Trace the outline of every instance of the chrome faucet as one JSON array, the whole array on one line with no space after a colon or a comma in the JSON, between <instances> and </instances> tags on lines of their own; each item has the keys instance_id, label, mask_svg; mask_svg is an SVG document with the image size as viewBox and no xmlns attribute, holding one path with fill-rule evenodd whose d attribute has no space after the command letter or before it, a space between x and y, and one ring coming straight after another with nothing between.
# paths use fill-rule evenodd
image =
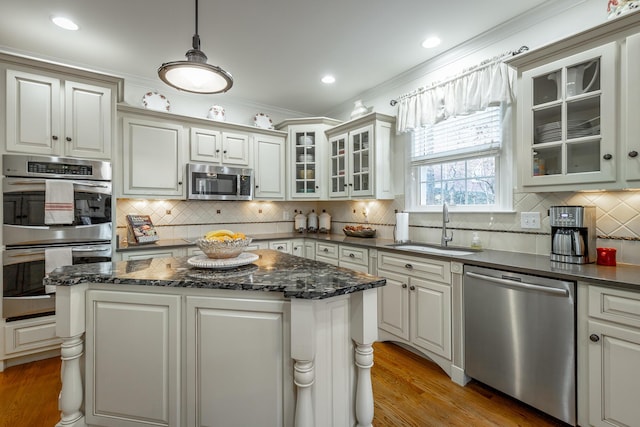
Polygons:
<instances>
[{"instance_id":1,"label":"chrome faucet","mask_svg":"<svg viewBox=\"0 0 640 427\"><path fill-rule=\"evenodd\" d=\"M449 221L449 216L447 203L443 201L442 223L442 230L441 245L442 247L446 247L448 242L452 241L453 237L453 233L450 234L452 235L447 236L447 232L446 225Z\"/></svg>"}]
</instances>

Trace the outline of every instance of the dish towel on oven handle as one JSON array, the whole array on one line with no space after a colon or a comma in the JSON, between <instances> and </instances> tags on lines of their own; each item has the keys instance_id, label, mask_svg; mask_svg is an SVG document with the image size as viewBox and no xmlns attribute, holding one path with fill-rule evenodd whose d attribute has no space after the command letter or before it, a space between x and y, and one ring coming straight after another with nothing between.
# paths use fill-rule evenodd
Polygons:
<instances>
[{"instance_id":1,"label":"dish towel on oven handle","mask_svg":"<svg viewBox=\"0 0 640 427\"><path fill-rule=\"evenodd\" d=\"M44 214L45 224L51 225L56 224L72 224L74 220L74 190L73 183L69 181L59 180L45 180L45 207Z\"/></svg>"},{"instance_id":2,"label":"dish towel on oven handle","mask_svg":"<svg viewBox=\"0 0 640 427\"><path fill-rule=\"evenodd\" d=\"M72 247L59 247L57 248L45 248L45 275L47 275L56 268L73 264ZM50 285L45 285L45 290L46 294L55 293L56 286Z\"/></svg>"}]
</instances>

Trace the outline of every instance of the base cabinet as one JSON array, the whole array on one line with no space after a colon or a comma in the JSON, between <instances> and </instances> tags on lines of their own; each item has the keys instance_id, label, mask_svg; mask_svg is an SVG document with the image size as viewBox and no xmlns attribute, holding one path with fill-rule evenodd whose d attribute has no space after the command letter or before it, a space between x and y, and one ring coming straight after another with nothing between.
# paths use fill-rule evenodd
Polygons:
<instances>
[{"instance_id":1,"label":"base cabinet","mask_svg":"<svg viewBox=\"0 0 640 427\"><path fill-rule=\"evenodd\" d=\"M290 378L293 369L285 336L286 321L284 301L254 301L235 303L227 298L187 297L186 302L186 383L190 385L187 390L187 426L283 426L292 424L292 408L294 385ZM247 408L247 389L255 397Z\"/></svg>"},{"instance_id":2,"label":"base cabinet","mask_svg":"<svg viewBox=\"0 0 640 427\"><path fill-rule=\"evenodd\" d=\"M452 314L451 263L446 261L406 256L400 254L378 251L378 275L387 279L387 285L378 289L378 319L381 339L398 341L416 348L430 357L451 376L452 346Z\"/></svg>"},{"instance_id":3,"label":"base cabinet","mask_svg":"<svg viewBox=\"0 0 640 427\"><path fill-rule=\"evenodd\" d=\"M180 338L180 296L95 290L89 290L87 294L86 373L86 387L93 392L87 394L85 415L87 424L114 427L139 425L143 423L158 426L175 426L181 424L181 402L180 383L182 364Z\"/></svg>"},{"instance_id":4,"label":"base cabinet","mask_svg":"<svg viewBox=\"0 0 640 427\"><path fill-rule=\"evenodd\" d=\"M593 426L630 426L639 425L640 415L640 408L638 401L640 390L640 293L589 285L588 296L588 372L588 390L589 424Z\"/></svg>"}]
</instances>

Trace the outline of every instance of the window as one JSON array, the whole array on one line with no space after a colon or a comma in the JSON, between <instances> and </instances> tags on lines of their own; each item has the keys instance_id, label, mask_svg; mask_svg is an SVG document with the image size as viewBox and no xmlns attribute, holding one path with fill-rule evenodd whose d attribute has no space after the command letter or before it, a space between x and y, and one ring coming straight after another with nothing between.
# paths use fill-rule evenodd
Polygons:
<instances>
[{"instance_id":1,"label":"window","mask_svg":"<svg viewBox=\"0 0 640 427\"><path fill-rule=\"evenodd\" d=\"M510 165L506 164L508 150L503 141L505 134L503 124L505 111L500 107L490 107L485 110L468 115L450 118L435 124L415 129L412 133L409 163L408 208L412 210L431 210L440 206L445 202L465 210L501 210L510 209L511 199L509 188L510 174Z\"/></svg>"}]
</instances>

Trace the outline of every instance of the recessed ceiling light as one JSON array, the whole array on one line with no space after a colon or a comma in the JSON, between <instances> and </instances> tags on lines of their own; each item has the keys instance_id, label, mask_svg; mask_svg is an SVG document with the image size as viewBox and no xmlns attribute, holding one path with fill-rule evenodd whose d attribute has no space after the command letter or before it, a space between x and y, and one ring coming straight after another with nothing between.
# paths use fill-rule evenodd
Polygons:
<instances>
[{"instance_id":1,"label":"recessed ceiling light","mask_svg":"<svg viewBox=\"0 0 640 427\"><path fill-rule=\"evenodd\" d=\"M423 41L422 46L425 48L433 48L437 46L441 43L441 39L435 36L431 37L430 37Z\"/></svg>"},{"instance_id":2,"label":"recessed ceiling light","mask_svg":"<svg viewBox=\"0 0 640 427\"><path fill-rule=\"evenodd\" d=\"M335 82L335 77L331 75L326 75L320 80L324 83L327 84L331 84Z\"/></svg>"},{"instance_id":3,"label":"recessed ceiling light","mask_svg":"<svg viewBox=\"0 0 640 427\"><path fill-rule=\"evenodd\" d=\"M71 19L64 17L56 16L51 18L52 22L56 25L64 29L68 30L75 31L79 29L78 25L74 23Z\"/></svg>"}]
</instances>

